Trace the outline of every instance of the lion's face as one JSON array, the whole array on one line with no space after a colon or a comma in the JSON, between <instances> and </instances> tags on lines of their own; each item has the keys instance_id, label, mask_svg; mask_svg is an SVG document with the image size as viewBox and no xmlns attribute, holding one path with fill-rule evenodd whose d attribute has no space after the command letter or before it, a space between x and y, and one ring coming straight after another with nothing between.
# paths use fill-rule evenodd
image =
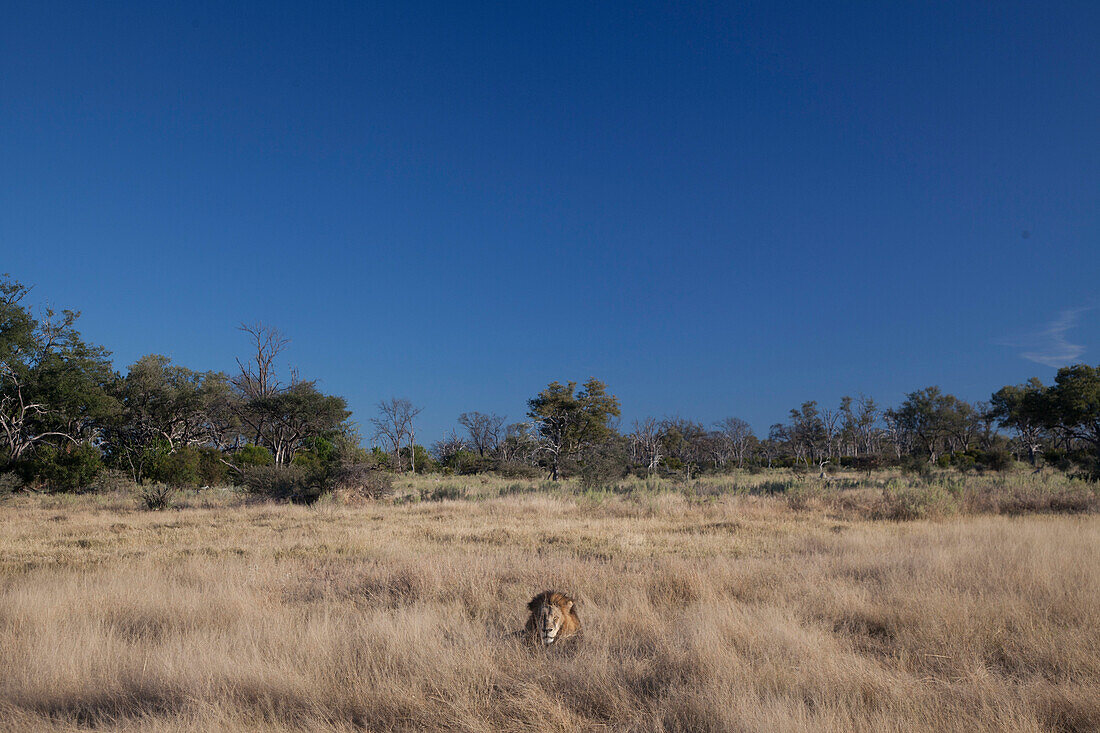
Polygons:
<instances>
[{"instance_id":1,"label":"lion's face","mask_svg":"<svg viewBox=\"0 0 1100 733\"><path fill-rule=\"evenodd\" d=\"M537 629L542 644L548 646L554 643L565 622L565 611L554 603L544 603L538 610L536 614Z\"/></svg>"}]
</instances>

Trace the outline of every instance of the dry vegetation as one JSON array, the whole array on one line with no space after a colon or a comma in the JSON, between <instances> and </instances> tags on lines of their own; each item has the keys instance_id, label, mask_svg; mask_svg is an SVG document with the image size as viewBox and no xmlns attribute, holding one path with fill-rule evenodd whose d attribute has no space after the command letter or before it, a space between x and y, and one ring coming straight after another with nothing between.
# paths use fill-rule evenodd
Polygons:
<instances>
[{"instance_id":1,"label":"dry vegetation","mask_svg":"<svg viewBox=\"0 0 1100 733\"><path fill-rule=\"evenodd\" d=\"M996 478L923 485L896 478L815 488L810 481L778 491L774 477L699 482L675 494L659 483L626 483L612 492L578 494L505 480L432 479L401 483L395 500L348 505L325 501L312 507L248 503L219 490L177 497L174 511L144 512L132 496L13 497L0 504L0 723L4 730L519 730L1092 731L1100 729L1100 526L1093 489L1075 485L988 484ZM531 652L517 638L529 596L549 586L579 597L583 634L566 648ZM901 522L878 518L910 503L932 518ZM458 494L474 500L421 501ZM1044 507L1077 513L1022 513Z\"/></svg>"}]
</instances>

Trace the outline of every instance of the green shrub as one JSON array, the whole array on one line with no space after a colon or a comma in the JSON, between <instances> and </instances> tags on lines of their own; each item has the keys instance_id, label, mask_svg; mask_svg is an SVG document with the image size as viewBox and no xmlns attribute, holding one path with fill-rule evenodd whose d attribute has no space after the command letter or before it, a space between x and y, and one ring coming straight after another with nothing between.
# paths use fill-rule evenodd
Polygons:
<instances>
[{"instance_id":1,"label":"green shrub","mask_svg":"<svg viewBox=\"0 0 1100 733\"><path fill-rule=\"evenodd\" d=\"M312 503L324 492L323 478L300 466L289 465L287 466L252 466L244 471L242 478L244 488L253 495L281 501L291 501L297 503Z\"/></svg>"},{"instance_id":2,"label":"green shrub","mask_svg":"<svg viewBox=\"0 0 1100 733\"><path fill-rule=\"evenodd\" d=\"M501 476L506 478L529 479L538 479L544 476L545 472L539 467L524 463L515 461L502 461L497 464L496 469Z\"/></svg>"},{"instance_id":3,"label":"green shrub","mask_svg":"<svg viewBox=\"0 0 1100 733\"><path fill-rule=\"evenodd\" d=\"M626 477L629 471L629 462L625 453L618 444L612 444L587 451L582 457L578 471L578 481L581 488L587 490L603 488Z\"/></svg>"},{"instance_id":4,"label":"green shrub","mask_svg":"<svg viewBox=\"0 0 1100 733\"><path fill-rule=\"evenodd\" d=\"M223 461L224 456L222 452L213 448L200 448L199 453L199 461L197 469L197 474L200 484L204 486L225 486L232 483L232 468Z\"/></svg>"},{"instance_id":5,"label":"green shrub","mask_svg":"<svg viewBox=\"0 0 1100 733\"><path fill-rule=\"evenodd\" d=\"M248 467L269 466L274 465L274 458L271 452L265 447L253 445L246 445L233 454L232 460L235 465L243 469Z\"/></svg>"},{"instance_id":6,"label":"green shrub","mask_svg":"<svg viewBox=\"0 0 1100 733\"><path fill-rule=\"evenodd\" d=\"M56 447L52 445L39 445L30 456L25 457L16 464L16 470L20 477L26 484L44 489L49 492L82 491L90 489L96 477L103 468L101 452L97 447L89 443L82 443L75 446Z\"/></svg>"},{"instance_id":7,"label":"green shrub","mask_svg":"<svg viewBox=\"0 0 1100 733\"><path fill-rule=\"evenodd\" d=\"M150 463L145 472L144 478L159 483L180 487L194 487L200 484L199 470L201 462L201 454L198 449L187 446L181 446L172 452L158 454Z\"/></svg>"},{"instance_id":8,"label":"green shrub","mask_svg":"<svg viewBox=\"0 0 1100 733\"><path fill-rule=\"evenodd\" d=\"M137 491L138 487L128 472L112 468L108 468L101 471L94 481L93 486L94 490L98 492L111 493L121 492L130 493Z\"/></svg>"}]
</instances>

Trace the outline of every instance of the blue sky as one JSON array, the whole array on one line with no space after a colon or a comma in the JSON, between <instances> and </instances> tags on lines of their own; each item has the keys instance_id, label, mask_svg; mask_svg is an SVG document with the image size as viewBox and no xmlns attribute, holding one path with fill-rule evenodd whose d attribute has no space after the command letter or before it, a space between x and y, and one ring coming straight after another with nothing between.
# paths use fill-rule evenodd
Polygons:
<instances>
[{"instance_id":1,"label":"blue sky","mask_svg":"<svg viewBox=\"0 0 1100 733\"><path fill-rule=\"evenodd\" d=\"M236 324L263 319L292 338L287 360L328 392L344 395L364 425L378 399L403 395L424 407L418 432L428 443L450 429L461 411L482 409L521 419L526 400L551 380L603 379L623 402L623 420L676 414L706 422L737 414L762 431L806 398L832 405L844 394L868 393L888 405L931 383L972 400L1034 375L1049 381L1060 363L1100 361L1100 3L300 3L36 3L6 6L0 38L0 270L35 286L35 300L82 310L84 334L112 350L120 369L147 353L163 353L192 368L230 370L248 347Z\"/></svg>"}]
</instances>

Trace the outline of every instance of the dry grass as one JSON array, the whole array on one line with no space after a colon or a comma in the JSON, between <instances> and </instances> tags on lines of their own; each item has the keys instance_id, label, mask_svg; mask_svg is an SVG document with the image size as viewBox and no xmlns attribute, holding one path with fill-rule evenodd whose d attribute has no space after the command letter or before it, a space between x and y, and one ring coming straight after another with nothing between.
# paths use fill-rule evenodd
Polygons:
<instances>
[{"instance_id":1,"label":"dry grass","mask_svg":"<svg viewBox=\"0 0 1100 733\"><path fill-rule=\"evenodd\" d=\"M1095 731L1100 727L1100 520L1096 515L954 516L905 523L867 520L860 508L874 499L864 489L792 503L786 496L700 488L686 496L654 490L592 496L524 492L509 482L467 487L479 501L399 501L358 506L240 504L229 494L181 496L182 509L147 513L131 497L13 498L0 506L0 724L3 730L514 730ZM584 630L574 644L548 653L528 651L517 638L529 596L551 586L578 596ZM428 483L404 487L418 497Z\"/></svg>"}]
</instances>

